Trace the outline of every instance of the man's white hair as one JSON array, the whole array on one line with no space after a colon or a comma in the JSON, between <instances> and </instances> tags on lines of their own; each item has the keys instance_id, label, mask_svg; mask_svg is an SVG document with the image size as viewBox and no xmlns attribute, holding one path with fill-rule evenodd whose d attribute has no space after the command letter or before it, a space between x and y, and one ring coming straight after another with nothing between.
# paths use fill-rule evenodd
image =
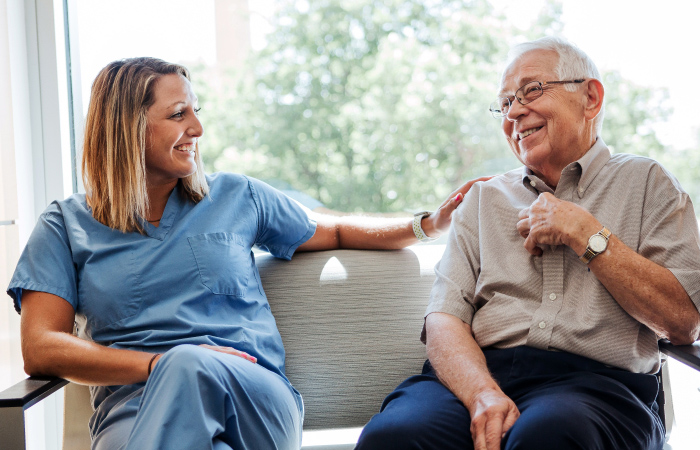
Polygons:
<instances>
[{"instance_id":1,"label":"man's white hair","mask_svg":"<svg viewBox=\"0 0 700 450\"><path fill-rule=\"evenodd\" d=\"M602 82L599 70L595 64L586 53L574 45L561 38L548 36L532 41L516 45L509 51L508 58L508 66L530 51L541 50L553 51L558 54L559 60L555 72L560 80L572 80L582 78L594 78ZM596 132L599 136L602 129L604 114L604 104L594 122ZM568 84L563 87L571 92L575 91L579 86L575 84Z\"/></svg>"}]
</instances>

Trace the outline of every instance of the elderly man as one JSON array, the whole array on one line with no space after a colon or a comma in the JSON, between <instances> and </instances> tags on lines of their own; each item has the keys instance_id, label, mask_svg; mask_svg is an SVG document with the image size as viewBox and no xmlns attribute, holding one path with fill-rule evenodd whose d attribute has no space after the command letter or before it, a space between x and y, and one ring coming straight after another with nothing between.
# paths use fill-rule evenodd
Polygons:
<instances>
[{"instance_id":1,"label":"elderly man","mask_svg":"<svg viewBox=\"0 0 700 450\"><path fill-rule=\"evenodd\" d=\"M658 384L654 375L660 368L657 340L662 336L680 345L694 342L700 329L700 252L697 223L689 197L670 174L654 160L626 154L612 155L600 137L604 91L597 68L583 52L560 39L546 38L515 47L502 79L499 97L490 110L502 120L502 129L513 152L525 167L474 186L455 213L446 252L436 268L437 277L427 310L423 335L429 357L422 374L408 379L386 398L381 410L366 426L356 449L553 449L661 449L664 433L656 402Z\"/></svg>"}]
</instances>

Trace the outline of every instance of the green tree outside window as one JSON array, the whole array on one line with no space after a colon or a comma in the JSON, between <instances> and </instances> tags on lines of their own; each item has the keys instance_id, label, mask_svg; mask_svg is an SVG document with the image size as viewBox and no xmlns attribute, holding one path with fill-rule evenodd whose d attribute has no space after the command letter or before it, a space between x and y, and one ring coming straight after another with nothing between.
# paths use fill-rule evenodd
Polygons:
<instances>
[{"instance_id":1,"label":"green tree outside window","mask_svg":"<svg viewBox=\"0 0 700 450\"><path fill-rule=\"evenodd\" d=\"M194 67L196 90L204 107L200 115L207 131L201 147L208 170L227 170L249 174L282 188L295 188L321 201L329 208L351 212L395 212L433 206L464 181L480 175L500 173L519 166L502 136L499 123L487 111L499 87L501 67L510 43L561 32L561 4L551 1L525 33L508 27L504 18L496 15L486 0L330 0L300 1L284 0L272 18L274 31L267 37L267 47L251 55L244 67L222 73L202 66ZM651 125L667 118L670 112L665 105L668 93L630 84L616 72L603 75L606 91L606 116L602 136L615 151L637 153L663 160L666 154Z\"/></svg>"}]
</instances>

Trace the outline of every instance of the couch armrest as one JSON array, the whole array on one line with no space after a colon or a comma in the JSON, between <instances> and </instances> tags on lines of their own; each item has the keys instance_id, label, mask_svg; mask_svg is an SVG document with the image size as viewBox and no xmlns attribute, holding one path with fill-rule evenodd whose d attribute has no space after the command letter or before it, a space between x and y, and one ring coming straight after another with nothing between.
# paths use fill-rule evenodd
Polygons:
<instances>
[{"instance_id":1,"label":"couch armrest","mask_svg":"<svg viewBox=\"0 0 700 450\"><path fill-rule=\"evenodd\" d=\"M659 340L659 348L661 352L677 360L682 362L700 372L700 341L690 345L674 345L665 339Z\"/></svg>"},{"instance_id":2,"label":"couch armrest","mask_svg":"<svg viewBox=\"0 0 700 450\"><path fill-rule=\"evenodd\" d=\"M0 392L0 440L3 444L3 449L12 450L22 450L26 449L24 411L30 407L56 392L69 383L61 378L49 377L30 377Z\"/></svg>"},{"instance_id":3,"label":"couch armrest","mask_svg":"<svg viewBox=\"0 0 700 450\"><path fill-rule=\"evenodd\" d=\"M54 377L30 377L0 392L0 408L16 407L20 407L25 410L64 387L69 382L63 379Z\"/></svg>"}]
</instances>

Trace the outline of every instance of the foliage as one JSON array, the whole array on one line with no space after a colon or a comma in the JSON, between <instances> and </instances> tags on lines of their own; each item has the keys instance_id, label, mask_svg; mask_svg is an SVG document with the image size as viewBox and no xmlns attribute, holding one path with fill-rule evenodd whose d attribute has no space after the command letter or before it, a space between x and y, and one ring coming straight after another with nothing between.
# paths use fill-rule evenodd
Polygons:
<instances>
[{"instance_id":1,"label":"foliage","mask_svg":"<svg viewBox=\"0 0 700 450\"><path fill-rule=\"evenodd\" d=\"M602 74L605 90L605 117L602 134L606 142L613 152L633 153L658 159L664 154L664 145L660 143L653 128L654 124L666 120L671 112L666 103L668 99L668 93L666 89L654 90L636 85L623 79L618 72L609 72Z\"/></svg>"},{"instance_id":2,"label":"foliage","mask_svg":"<svg viewBox=\"0 0 700 450\"><path fill-rule=\"evenodd\" d=\"M274 29L265 48L252 56L247 66L225 73L202 67L194 68L195 89L204 108L200 115L207 131L202 147L207 169L243 172L283 188L292 187L313 196L331 208L346 211L386 212L433 208L449 193L468 178L506 171L519 165L506 145L498 122L486 111L500 83L500 70L510 43L561 31L561 5L553 1L522 37L507 28L504 18L495 15L487 0L326 0L304 1L282 0L272 20ZM663 150L650 125L664 118L663 98L648 89L628 84L616 73L604 76L609 100L604 132L607 143L619 149L654 156Z\"/></svg>"}]
</instances>

